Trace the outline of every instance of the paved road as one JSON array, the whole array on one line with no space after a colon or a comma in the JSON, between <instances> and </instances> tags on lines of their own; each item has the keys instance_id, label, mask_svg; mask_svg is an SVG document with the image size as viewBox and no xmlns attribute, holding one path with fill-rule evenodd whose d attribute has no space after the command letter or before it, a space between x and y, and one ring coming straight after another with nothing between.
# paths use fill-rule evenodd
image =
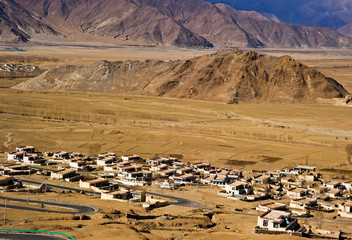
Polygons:
<instances>
[{"instance_id":1,"label":"paved road","mask_svg":"<svg viewBox=\"0 0 352 240\"><path fill-rule=\"evenodd\" d=\"M54 236L44 235L34 234L30 234L12 233L0 233L0 239L13 240L67 240L67 238L65 238Z\"/></svg>"},{"instance_id":2,"label":"paved road","mask_svg":"<svg viewBox=\"0 0 352 240\"><path fill-rule=\"evenodd\" d=\"M200 203L195 201L183 198L165 195L157 193L151 192L146 192L147 194L156 196L173 200L173 201L168 203L172 205L180 206L194 208L201 208L209 210L213 209ZM81 191L90 194L100 195L101 194L93 191L85 190L78 188L67 187L58 185L50 184L46 185L54 188L58 188L67 190L79 192ZM35 184L39 185L42 184L41 182L31 181L32 180L18 179L23 182ZM132 188L127 186L119 184L123 187L129 189L131 189Z\"/></svg>"},{"instance_id":3,"label":"paved road","mask_svg":"<svg viewBox=\"0 0 352 240\"><path fill-rule=\"evenodd\" d=\"M7 204L7 208L32 211L39 212L49 212L67 214L92 214L98 211L96 207L80 205L76 205L72 204L55 202L49 202L43 201L29 200L30 203L43 204L49 206L64 208L73 210L75 211L67 211L51 210L43 208L38 208L23 206L21 206L9 204L9 201L22 202L27 202L27 200L23 199L11 198L7 198L0 196L0 199L4 199L3 200L7 199L8 200ZM5 204L0 204L0 207L3 208L5 207Z\"/></svg>"},{"instance_id":4,"label":"paved road","mask_svg":"<svg viewBox=\"0 0 352 240\"><path fill-rule=\"evenodd\" d=\"M92 194L99 195L101 194L93 191L80 189L80 188L67 187L65 186L57 185L46 183L49 187L62 189L66 190L79 192L83 192L87 194ZM38 185L40 185L43 183L41 182L40 182L29 180L19 178L17 179L25 183L30 183Z\"/></svg>"}]
</instances>

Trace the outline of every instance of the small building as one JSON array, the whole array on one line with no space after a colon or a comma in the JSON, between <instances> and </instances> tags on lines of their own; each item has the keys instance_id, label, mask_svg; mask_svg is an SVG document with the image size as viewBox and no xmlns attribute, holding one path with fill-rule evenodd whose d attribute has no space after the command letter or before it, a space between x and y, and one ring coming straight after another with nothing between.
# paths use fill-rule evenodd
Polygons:
<instances>
[{"instance_id":1,"label":"small building","mask_svg":"<svg viewBox=\"0 0 352 240\"><path fill-rule=\"evenodd\" d=\"M128 200L132 198L134 198L133 197L132 193L128 190L118 190L120 191L106 192L102 192L101 195L101 199L108 200L129 201Z\"/></svg>"},{"instance_id":2,"label":"small building","mask_svg":"<svg viewBox=\"0 0 352 240\"><path fill-rule=\"evenodd\" d=\"M57 152L53 154L53 158L60 159L68 159L70 158L69 153L64 151L59 151L61 152Z\"/></svg>"},{"instance_id":3,"label":"small building","mask_svg":"<svg viewBox=\"0 0 352 240\"><path fill-rule=\"evenodd\" d=\"M165 164L161 164L159 165L152 165L154 166L150 167L150 171L156 172L160 172L168 169L169 167L169 165Z\"/></svg>"},{"instance_id":4,"label":"small building","mask_svg":"<svg viewBox=\"0 0 352 240\"><path fill-rule=\"evenodd\" d=\"M33 146L23 146L21 147L16 147L16 152L32 153L35 153L35 147Z\"/></svg>"},{"instance_id":5,"label":"small building","mask_svg":"<svg viewBox=\"0 0 352 240\"><path fill-rule=\"evenodd\" d=\"M22 164L20 165L3 165L3 169L2 174L5 175L11 175L9 176L16 175L28 175L33 172L35 172L35 170L33 170L27 165Z\"/></svg>"},{"instance_id":6,"label":"small building","mask_svg":"<svg viewBox=\"0 0 352 240\"><path fill-rule=\"evenodd\" d=\"M96 160L96 164L99 166L107 166L111 165L116 161L116 157L110 156L112 157L108 157L100 159L99 158Z\"/></svg>"},{"instance_id":7,"label":"small building","mask_svg":"<svg viewBox=\"0 0 352 240\"><path fill-rule=\"evenodd\" d=\"M141 155L132 154L134 155L125 155L121 156L121 160L124 161L136 161L141 160L143 159L139 156Z\"/></svg>"},{"instance_id":8,"label":"small building","mask_svg":"<svg viewBox=\"0 0 352 240\"><path fill-rule=\"evenodd\" d=\"M302 172L300 173L305 172L314 172L316 171L316 167L314 166L315 167L309 166L297 165L295 166L294 166L293 170L295 171Z\"/></svg>"},{"instance_id":9,"label":"small building","mask_svg":"<svg viewBox=\"0 0 352 240\"><path fill-rule=\"evenodd\" d=\"M71 160L69 164L71 168L82 169L88 168L87 167L87 163L83 160L73 160L72 162Z\"/></svg>"},{"instance_id":10,"label":"small building","mask_svg":"<svg viewBox=\"0 0 352 240\"><path fill-rule=\"evenodd\" d=\"M13 177L7 176L0 176L0 186L14 185L13 184L15 179Z\"/></svg>"},{"instance_id":11,"label":"small building","mask_svg":"<svg viewBox=\"0 0 352 240\"><path fill-rule=\"evenodd\" d=\"M214 186L225 186L228 181L227 176L220 176L216 175L210 182L211 185Z\"/></svg>"},{"instance_id":12,"label":"small building","mask_svg":"<svg viewBox=\"0 0 352 240\"><path fill-rule=\"evenodd\" d=\"M261 211L266 212L270 210L278 210L285 211L286 209L286 204L282 203L275 202L271 201L272 202L264 203L260 203L258 207L256 207L257 212L258 211Z\"/></svg>"},{"instance_id":13,"label":"small building","mask_svg":"<svg viewBox=\"0 0 352 240\"><path fill-rule=\"evenodd\" d=\"M190 167L184 167L182 168L178 168L176 169L176 173L180 175L189 174L193 172L193 169Z\"/></svg>"},{"instance_id":14,"label":"small building","mask_svg":"<svg viewBox=\"0 0 352 240\"><path fill-rule=\"evenodd\" d=\"M178 160L175 158L170 158L158 157L160 158L156 158L148 159L146 162L146 163L152 166L155 166L163 164L170 165L174 162Z\"/></svg>"},{"instance_id":15,"label":"small building","mask_svg":"<svg viewBox=\"0 0 352 240\"><path fill-rule=\"evenodd\" d=\"M301 198L303 199L292 199L290 203L289 208L295 209L306 210L310 208L318 206L317 205L317 199L305 198Z\"/></svg>"},{"instance_id":16,"label":"small building","mask_svg":"<svg viewBox=\"0 0 352 240\"><path fill-rule=\"evenodd\" d=\"M324 182L323 185L325 187L330 190L330 189L339 188L341 186L341 182L339 181L327 181L329 182Z\"/></svg>"},{"instance_id":17,"label":"small building","mask_svg":"<svg viewBox=\"0 0 352 240\"><path fill-rule=\"evenodd\" d=\"M253 182L256 184L269 184L270 178L270 176L268 175L263 175L261 176L260 176L254 179Z\"/></svg>"},{"instance_id":18,"label":"small building","mask_svg":"<svg viewBox=\"0 0 352 240\"><path fill-rule=\"evenodd\" d=\"M64 179L62 180L70 181L74 180L75 177L77 177L76 170L66 169L56 172L51 172L51 179L55 180L59 180Z\"/></svg>"},{"instance_id":19,"label":"small building","mask_svg":"<svg viewBox=\"0 0 352 240\"><path fill-rule=\"evenodd\" d=\"M170 179L173 180L176 185L187 184L191 183L195 183L196 181L195 177L191 174L184 174L186 175L171 176Z\"/></svg>"},{"instance_id":20,"label":"small building","mask_svg":"<svg viewBox=\"0 0 352 240\"><path fill-rule=\"evenodd\" d=\"M342 182L342 186L344 186L344 187L347 191L347 192L351 193L352 189L352 181L350 180Z\"/></svg>"},{"instance_id":21,"label":"small building","mask_svg":"<svg viewBox=\"0 0 352 240\"><path fill-rule=\"evenodd\" d=\"M161 176L165 176L169 177L175 175L176 175L176 170L174 169L170 169L162 171L160 173Z\"/></svg>"},{"instance_id":22,"label":"small building","mask_svg":"<svg viewBox=\"0 0 352 240\"><path fill-rule=\"evenodd\" d=\"M274 210L270 210L260 216L258 216L258 226L260 229L264 229L269 231L280 232L292 232L296 231L299 226L297 220L292 218L292 213L284 211Z\"/></svg>"},{"instance_id":23,"label":"small building","mask_svg":"<svg viewBox=\"0 0 352 240\"><path fill-rule=\"evenodd\" d=\"M350 201L345 201L347 202L340 203L338 207L339 207L338 215L342 216L340 217L352 218L352 202Z\"/></svg>"},{"instance_id":24,"label":"small building","mask_svg":"<svg viewBox=\"0 0 352 240\"><path fill-rule=\"evenodd\" d=\"M226 184L224 187L224 189L229 196L242 195L246 195L254 193L252 187L250 183L246 183L238 181L230 184Z\"/></svg>"},{"instance_id":25,"label":"small building","mask_svg":"<svg viewBox=\"0 0 352 240\"><path fill-rule=\"evenodd\" d=\"M308 195L308 189L302 188L292 188L294 189L287 190L286 194L287 194L288 197L294 199L298 199Z\"/></svg>"},{"instance_id":26,"label":"small building","mask_svg":"<svg viewBox=\"0 0 352 240\"><path fill-rule=\"evenodd\" d=\"M80 188L84 188L89 189L92 187L98 187L98 188L100 187L109 186L109 184L110 184L108 179L93 179L95 180L84 181L80 180L79 185Z\"/></svg>"},{"instance_id":27,"label":"small building","mask_svg":"<svg viewBox=\"0 0 352 240\"><path fill-rule=\"evenodd\" d=\"M342 196L342 192L341 190L337 188L332 188L334 189L331 189L325 193L329 198L336 198Z\"/></svg>"},{"instance_id":28,"label":"small building","mask_svg":"<svg viewBox=\"0 0 352 240\"><path fill-rule=\"evenodd\" d=\"M24 152L10 152L9 154L8 152L7 159L9 161L19 161L23 160Z\"/></svg>"},{"instance_id":29,"label":"small building","mask_svg":"<svg viewBox=\"0 0 352 240\"><path fill-rule=\"evenodd\" d=\"M33 154L29 155L24 155L23 158L23 163L31 165L40 165L44 163L45 163L45 159L44 158L39 156L36 154Z\"/></svg>"}]
</instances>

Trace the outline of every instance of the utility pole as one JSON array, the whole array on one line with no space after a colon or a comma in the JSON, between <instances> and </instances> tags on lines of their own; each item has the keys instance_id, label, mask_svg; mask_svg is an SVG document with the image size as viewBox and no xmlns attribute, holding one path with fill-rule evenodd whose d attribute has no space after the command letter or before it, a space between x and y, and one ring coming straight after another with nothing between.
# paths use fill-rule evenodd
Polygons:
<instances>
[{"instance_id":1,"label":"utility pole","mask_svg":"<svg viewBox=\"0 0 352 240\"><path fill-rule=\"evenodd\" d=\"M6 220L7 206L7 197L5 200L5 206L4 219L4 225L6 225Z\"/></svg>"},{"instance_id":2,"label":"utility pole","mask_svg":"<svg viewBox=\"0 0 352 240\"><path fill-rule=\"evenodd\" d=\"M29 190L28 188L27 197L27 205L29 205Z\"/></svg>"}]
</instances>

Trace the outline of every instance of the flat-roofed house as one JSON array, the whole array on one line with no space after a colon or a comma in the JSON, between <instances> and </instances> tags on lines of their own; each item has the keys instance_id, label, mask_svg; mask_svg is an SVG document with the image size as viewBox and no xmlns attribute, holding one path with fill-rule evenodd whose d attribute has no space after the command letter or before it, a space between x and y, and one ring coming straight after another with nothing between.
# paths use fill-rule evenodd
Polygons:
<instances>
[{"instance_id":1,"label":"flat-roofed house","mask_svg":"<svg viewBox=\"0 0 352 240\"><path fill-rule=\"evenodd\" d=\"M53 154L53 158L60 159L68 159L70 158L69 153L64 151L59 151L61 152L57 152Z\"/></svg>"},{"instance_id":2,"label":"flat-roofed house","mask_svg":"<svg viewBox=\"0 0 352 240\"><path fill-rule=\"evenodd\" d=\"M0 186L12 185L14 181L14 178L9 176L0 176Z\"/></svg>"},{"instance_id":3,"label":"flat-roofed house","mask_svg":"<svg viewBox=\"0 0 352 240\"><path fill-rule=\"evenodd\" d=\"M287 206L286 205L285 203L281 203L270 201L272 202L264 203L260 203L258 207L256 207L256 210L259 211L266 212L270 210L278 210L285 211Z\"/></svg>"},{"instance_id":4,"label":"flat-roofed house","mask_svg":"<svg viewBox=\"0 0 352 240\"><path fill-rule=\"evenodd\" d=\"M96 160L96 164L99 166L106 166L111 165L116 161L116 157L111 156L109 157L108 157L100 159L99 158Z\"/></svg>"},{"instance_id":5,"label":"flat-roofed house","mask_svg":"<svg viewBox=\"0 0 352 240\"><path fill-rule=\"evenodd\" d=\"M156 172L160 172L168 169L169 167L170 166L166 164L163 164L159 165L155 165L150 168L150 171Z\"/></svg>"},{"instance_id":6,"label":"flat-roofed house","mask_svg":"<svg viewBox=\"0 0 352 240\"><path fill-rule=\"evenodd\" d=\"M23 162L26 164L39 164L39 165L44 163L45 161L46 160L42 157L36 154L33 154L29 155L24 155L23 158Z\"/></svg>"},{"instance_id":7,"label":"flat-roofed house","mask_svg":"<svg viewBox=\"0 0 352 240\"><path fill-rule=\"evenodd\" d=\"M169 178L173 180L176 185L183 184L195 183L196 181L195 177L191 174L183 174L185 175L172 176Z\"/></svg>"},{"instance_id":8,"label":"flat-roofed house","mask_svg":"<svg viewBox=\"0 0 352 240\"><path fill-rule=\"evenodd\" d=\"M176 175L176 170L174 169L170 169L162 171L160 173L161 176L169 176L167 177L171 176Z\"/></svg>"},{"instance_id":9,"label":"flat-roofed house","mask_svg":"<svg viewBox=\"0 0 352 240\"><path fill-rule=\"evenodd\" d=\"M316 167L314 166L309 166L298 165L294 166L293 170L295 171L302 172L314 172L316 171Z\"/></svg>"},{"instance_id":10,"label":"flat-roofed house","mask_svg":"<svg viewBox=\"0 0 352 240\"><path fill-rule=\"evenodd\" d=\"M312 207L316 207L317 205L317 199L309 198L302 198L300 199L292 199L290 203L289 207L295 209L305 210Z\"/></svg>"},{"instance_id":11,"label":"flat-roofed house","mask_svg":"<svg viewBox=\"0 0 352 240\"><path fill-rule=\"evenodd\" d=\"M325 193L329 198L336 198L342 196L342 192L341 190L337 188L332 188L334 189L331 189Z\"/></svg>"},{"instance_id":12,"label":"flat-roofed house","mask_svg":"<svg viewBox=\"0 0 352 240\"><path fill-rule=\"evenodd\" d=\"M33 146L24 146L20 147L16 147L16 152L20 152L31 153L35 153L35 147Z\"/></svg>"},{"instance_id":13,"label":"flat-roofed house","mask_svg":"<svg viewBox=\"0 0 352 240\"><path fill-rule=\"evenodd\" d=\"M344 186L344 187L347 191L347 192L351 193L352 191L352 180L349 180L342 182L342 186Z\"/></svg>"},{"instance_id":14,"label":"flat-roofed house","mask_svg":"<svg viewBox=\"0 0 352 240\"><path fill-rule=\"evenodd\" d=\"M227 176L216 175L210 182L212 186L225 186L228 181Z\"/></svg>"},{"instance_id":15,"label":"flat-roofed house","mask_svg":"<svg viewBox=\"0 0 352 240\"><path fill-rule=\"evenodd\" d=\"M32 171L28 165L20 164L18 165L3 165L3 170L2 174L5 175L29 175Z\"/></svg>"},{"instance_id":16,"label":"flat-roofed house","mask_svg":"<svg viewBox=\"0 0 352 240\"><path fill-rule=\"evenodd\" d=\"M98 187L109 186L109 184L110 184L108 179L94 179L92 180L84 181L80 180L79 185L80 188L84 188L89 189L92 187Z\"/></svg>"},{"instance_id":17,"label":"flat-roofed house","mask_svg":"<svg viewBox=\"0 0 352 240\"><path fill-rule=\"evenodd\" d=\"M132 198L134 198L133 197L132 193L128 190L118 190L120 191L106 192L107 193L103 192L101 194L101 199L108 200L129 201L128 200Z\"/></svg>"},{"instance_id":18,"label":"flat-roofed house","mask_svg":"<svg viewBox=\"0 0 352 240\"><path fill-rule=\"evenodd\" d=\"M342 216L340 217L352 218L352 201L345 201L347 202L340 203L338 207L339 207L338 215Z\"/></svg>"},{"instance_id":19,"label":"flat-roofed house","mask_svg":"<svg viewBox=\"0 0 352 240\"><path fill-rule=\"evenodd\" d=\"M285 232L296 231L298 227L299 227L298 222L296 219L292 218L292 213L290 212L275 210L270 210L260 216L258 216L258 227L269 231L280 232Z\"/></svg>"},{"instance_id":20,"label":"flat-roofed house","mask_svg":"<svg viewBox=\"0 0 352 240\"><path fill-rule=\"evenodd\" d=\"M125 155L121 156L121 160L124 161L136 161L141 160L141 159L140 155L132 154L134 155Z\"/></svg>"},{"instance_id":21,"label":"flat-roofed house","mask_svg":"<svg viewBox=\"0 0 352 240\"><path fill-rule=\"evenodd\" d=\"M308 195L308 189L302 188L292 188L294 189L287 190L287 192L286 193L289 198L296 199L301 198L307 195Z\"/></svg>"},{"instance_id":22,"label":"flat-roofed house","mask_svg":"<svg viewBox=\"0 0 352 240\"><path fill-rule=\"evenodd\" d=\"M255 182L253 183L260 184L269 184L270 178L270 176L268 175L262 175L258 177L253 180Z\"/></svg>"},{"instance_id":23,"label":"flat-roofed house","mask_svg":"<svg viewBox=\"0 0 352 240\"><path fill-rule=\"evenodd\" d=\"M252 187L250 183L240 182L242 181L237 181L230 184L226 184L224 187L224 189L229 196L242 195L246 195L254 193Z\"/></svg>"},{"instance_id":24,"label":"flat-roofed house","mask_svg":"<svg viewBox=\"0 0 352 240\"><path fill-rule=\"evenodd\" d=\"M72 181L69 179L76 177L77 175L76 170L68 169L64 169L66 170L62 170L57 172L51 172L51 179L55 180L59 180L62 179Z\"/></svg>"},{"instance_id":25,"label":"flat-roofed house","mask_svg":"<svg viewBox=\"0 0 352 240\"><path fill-rule=\"evenodd\" d=\"M325 187L328 189L340 188L339 187L341 186L341 182L339 181L327 181L329 182L324 182L323 185Z\"/></svg>"},{"instance_id":26,"label":"flat-roofed house","mask_svg":"<svg viewBox=\"0 0 352 240\"><path fill-rule=\"evenodd\" d=\"M70 166L70 167L78 169L83 169L87 168L87 163L83 160L72 160L72 162L71 160L69 164Z\"/></svg>"},{"instance_id":27,"label":"flat-roofed house","mask_svg":"<svg viewBox=\"0 0 352 240\"><path fill-rule=\"evenodd\" d=\"M9 154L8 152L7 159L9 161L19 161L23 160L24 152L10 152Z\"/></svg>"}]
</instances>

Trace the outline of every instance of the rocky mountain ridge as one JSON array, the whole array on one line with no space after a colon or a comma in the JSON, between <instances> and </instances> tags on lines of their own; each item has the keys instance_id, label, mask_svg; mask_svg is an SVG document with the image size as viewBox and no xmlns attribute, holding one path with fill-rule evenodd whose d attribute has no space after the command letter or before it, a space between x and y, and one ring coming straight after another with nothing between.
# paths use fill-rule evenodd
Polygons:
<instances>
[{"instance_id":1,"label":"rocky mountain ridge","mask_svg":"<svg viewBox=\"0 0 352 240\"><path fill-rule=\"evenodd\" d=\"M23 16L22 20L34 18L40 22L28 26L41 26L42 31L34 31L37 33L50 36L54 30L61 37L63 42L70 42L74 41L81 42L108 42L112 44L168 46L199 48L220 47L261 47L326 48L338 48L351 46L352 40L331 29L325 28L316 28L287 24L278 22L275 16L263 15L257 12L239 11L227 5L210 3L203 0L134 0L82 0L78 1L70 0L5 0L17 4L17 9L13 4L9 7L13 13L19 12L18 7L24 9L29 15ZM24 38L18 38L24 42L28 41L34 33L31 29L23 28L20 22L13 20L9 22L22 31ZM46 24L50 28L45 28L41 24Z\"/></svg>"},{"instance_id":2,"label":"rocky mountain ridge","mask_svg":"<svg viewBox=\"0 0 352 240\"><path fill-rule=\"evenodd\" d=\"M312 102L319 98L343 98L349 94L339 83L315 70L304 65L288 56L276 57L257 53L252 51L242 52L236 49L218 52L210 55L198 57L182 61L157 61L153 60L139 61L126 61L110 62L104 61L88 66L67 66L54 68L33 79L15 86L18 89L60 91L93 92L133 94L183 98L230 103L253 102Z\"/></svg>"}]
</instances>

